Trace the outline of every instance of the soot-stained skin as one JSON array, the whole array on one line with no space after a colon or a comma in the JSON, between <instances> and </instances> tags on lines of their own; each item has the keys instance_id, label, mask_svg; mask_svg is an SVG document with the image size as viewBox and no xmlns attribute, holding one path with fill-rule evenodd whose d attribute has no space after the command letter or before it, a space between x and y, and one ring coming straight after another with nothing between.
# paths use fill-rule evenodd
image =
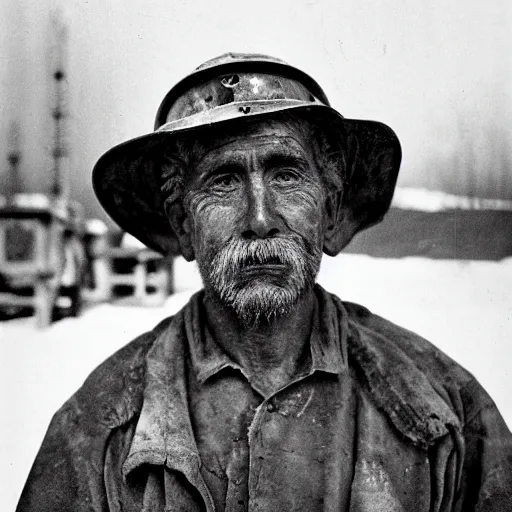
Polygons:
<instances>
[{"instance_id":1,"label":"soot-stained skin","mask_svg":"<svg viewBox=\"0 0 512 512\"><path fill-rule=\"evenodd\" d=\"M325 206L326 196L320 173L305 135L288 125L274 121L261 123L233 136L225 136L198 146L193 172L188 181L183 202L183 216L170 215L170 221L179 237L185 257L190 260L214 255L232 237L240 237L248 239L272 237L294 233L302 237L315 247L322 248L326 227L329 223L328 212Z\"/></svg>"}]
</instances>

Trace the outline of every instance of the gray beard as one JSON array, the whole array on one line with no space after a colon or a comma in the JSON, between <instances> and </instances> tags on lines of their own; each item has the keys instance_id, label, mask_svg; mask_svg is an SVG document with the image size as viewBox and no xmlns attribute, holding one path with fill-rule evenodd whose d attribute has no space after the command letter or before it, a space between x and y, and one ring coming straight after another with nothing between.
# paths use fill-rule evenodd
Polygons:
<instances>
[{"instance_id":1,"label":"gray beard","mask_svg":"<svg viewBox=\"0 0 512 512\"><path fill-rule=\"evenodd\" d=\"M310 246L300 237L296 235L254 240L230 239L217 254L207 254L198 259L198 265L206 290L214 293L222 303L234 312L244 328L251 328L265 321L269 323L278 318L289 313L304 294L313 287L319 268L322 255L322 250ZM281 263L287 265L287 272L283 279L278 280L273 276L244 275L243 268L254 263Z\"/></svg>"}]
</instances>

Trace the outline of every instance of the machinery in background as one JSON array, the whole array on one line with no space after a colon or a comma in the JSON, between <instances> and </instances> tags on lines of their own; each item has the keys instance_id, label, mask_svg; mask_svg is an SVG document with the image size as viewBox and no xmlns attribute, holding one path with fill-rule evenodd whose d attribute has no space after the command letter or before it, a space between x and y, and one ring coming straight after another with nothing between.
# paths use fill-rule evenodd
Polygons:
<instances>
[{"instance_id":1,"label":"machinery in background","mask_svg":"<svg viewBox=\"0 0 512 512\"><path fill-rule=\"evenodd\" d=\"M103 222L96 220L85 221L80 204L68 200L59 201L41 194L16 194L8 199L0 197L0 319L35 312L37 326L43 328L51 324L52 320L64 316L78 316L85 301L93 303L111 301L124 305L161 306L173 289L173 256L165 258L160 254L144 246L126 233L109 231Z\"/></svg>"},{"instance_id":2,"label":"machinery in background","mask_svg":"<svg viewBox=\"0 0 512 512\"><path fill-rule=\"evenodd\" d=\"M173 256L165 258L160 254L148 248L129 234L121 232L109 232L105 224L98 220L92 220L87 223L86 242L89 272L85 292L85 296L88 301L114 301L123 305L161 306L169 294L173 293Z\"/></svg>"},{"instance_id":3,"label":"machinery in background","mask_svg":"<svg viewBox=\"0 0 512 512\"><path fill-rule=\"evenodd\" d=\"M86 258L84 242L84 218L81 205L70 200L67 174L69 166L65 135L65 123L67 116L66 92L65 53L67 46L67 30L57 12L52 21L52 34L55 42L51 50L51 71L54 88L54 99L51 111L53 130L52 159L53 167L49 194L34 194L20 193L21 186L18 169L21 159L21 151L19 145L19 127L14 124L8 159L13 190L9 196L0 198L0 318L15 315L22 310L32 309L35 313L38 327L44 327L50 324L53 318L65 312L77 316L80 312L82 304L82 290L86 266Z\"/></svg>"},{"instance_id":4,"label":"machinery in background","mask_svg":"<svg viewBox=\"0 0 512 512\"><path fill-rule=\"evenodd\" d=\"M56 11L52 18L52 42L49 61L54 94L51 109L51 123L54 130L51 153L53 164L49 174L49 193L25 193L19 170L22 154L19 141L21 128L14 122L11 126L11 137L7 156L11 188L10 195L0 196L0 320L35 314L37 327L47 327L54 319L64 316L79 316L85 299L94 302L120 299L121 303L137 305L161 305L172 290L173 259L166 258L142 245L121 243L123 232L110 233L101 221L85 221L82 206L69 198L68 172L69 168L66 121L69 116L67 97L67 30L60 13Z\"/></svg>"},{"instance_id":5,"label":"machinery in background","mask_svg":"<svg viewBox=\"0 0 512 512\"><path fill-rule=\"evenodd\" d=\"M46 327L57 317L66 314L78 316L82 307L82 293L86 264L83 236L85 224L80 205L75 202L60 200L39 194L17 194L8 199L4 199L0 205L0 310L3 317L15 316L26 311L34 310L38 327Z\"/></svg>"}]
</instances>

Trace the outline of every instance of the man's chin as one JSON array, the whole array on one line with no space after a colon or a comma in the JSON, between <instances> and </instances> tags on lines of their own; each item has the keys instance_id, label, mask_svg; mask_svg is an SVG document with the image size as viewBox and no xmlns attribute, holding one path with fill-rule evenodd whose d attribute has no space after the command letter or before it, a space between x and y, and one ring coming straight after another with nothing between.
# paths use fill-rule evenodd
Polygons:
<instances>
[{"instance_id":1,"label":"man's chin","mask_svg":"<svg viewBox=\"0 0 512 512\"><path fill-rule=\"evenodd\" d=\"M250 271L239 274L236 287L238 291L242 292L247 289L252 290L259 294L264 295L267 289L271 289L269 293L279 293L287 290L291 293L293 293L293 283L291 283L287 271L267 269L265 272L254 272Z\"/></svg>"},{"instance_id":2,"label":"man's chin","mask_svg":"<svg viewBox=\"0 0 512 512\"><path fill-rule=\"evenodd\" d=\"M300 290L292 286L287 286L283 279L272 275L258 275L258 277L241 287L234 290L227 294L225 293L221 294L221 299L229 308L233 310L244 327L250 327L258 325L262 323L270 323L290 313L293 307L299 300L303 294L304 290Z\"/></svg>"}]
</instances>

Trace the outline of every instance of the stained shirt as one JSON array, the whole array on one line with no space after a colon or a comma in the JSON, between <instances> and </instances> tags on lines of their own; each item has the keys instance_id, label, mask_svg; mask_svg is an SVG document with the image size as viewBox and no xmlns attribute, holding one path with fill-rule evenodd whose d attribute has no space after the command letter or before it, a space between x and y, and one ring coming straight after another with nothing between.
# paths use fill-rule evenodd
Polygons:
<instances>
[{"instance_id":1,"label":"stained shirt","mask_svg":"<svg viewBox=\"0 0 512 512\"><path fill-rule=\"evenodd\" d=\"M213 512L240 510L260 511L437 512L501 512L512 509L512 436L491 398L471 375L426 340L354 304L345 303L316 286L317 314L308 349L292 383L265 400L253 390L241 371L208 340L201 314L202 293L195 295L183 310L133 341L101 364L54 416L20 498L17 512L65 511L84 512Z\"/></svg>"},{"instance_id":2,"label":"stained shirt","mask_svg":"<svg viewBox=\"0 0 512 512\"><path fill-rule=\"evenodd\" d=\"M336 493L336 510L348 509L350 485L353 474L353 452L356 398L346 359L344 329L336 329L334 325L322 333L318 311L316 310L310 338L305 351L290 382L276 393L265 398L252 387L241 368L228 357L213 340L206 327L189 338L191 370L188 375L189 404L193 429L201 461L201 473L212 496L216 510L242 511L297 510L322 510L326 499L334 505L332 494Z\"/></svg>"}]
</instances>

